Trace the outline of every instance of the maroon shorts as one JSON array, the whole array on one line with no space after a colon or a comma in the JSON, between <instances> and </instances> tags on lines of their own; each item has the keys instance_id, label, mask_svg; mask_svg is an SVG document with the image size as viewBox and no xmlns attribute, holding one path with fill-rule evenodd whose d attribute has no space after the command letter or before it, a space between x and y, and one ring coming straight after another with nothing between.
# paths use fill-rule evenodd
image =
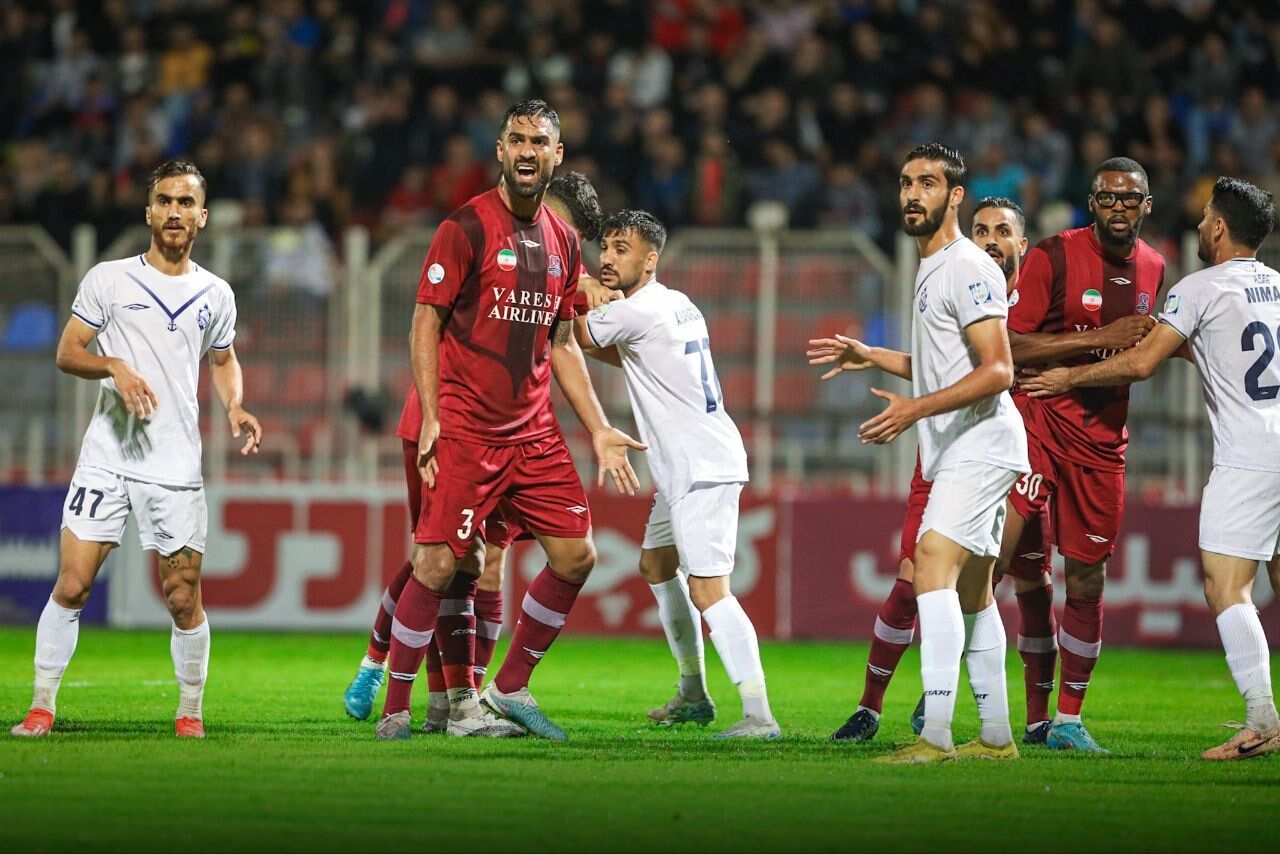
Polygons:
<instances>
[{"instance_id":1,"label":"maroon shorts","mask_svg":"<svg viewBox=\"0 0 1280 854\"><path fill-rule=\"evenodd\" d=\"M1050 521L1047 509L1042 507L1025 526L1009 568L1007 575L1034 582L1042 575L1051 573ZM921 521L931 491L931 482L924 480L918 460L909 491L907 513L904 519L899 557L899 562L913 559Z\"/></svg>"},{"instance_id":2,"label":"maroon shorts","mask_svg":"<svg viewBox=\"0 0 1280 854\"><path fill-rule=\"evenodd\" d=\"M1009 496L1018 515L1029 520L1042 513L1047 503L1054 539L1061 555L1089 565L1101 563L1113 553L1124 509L1124 472L1092 468L1064 459L1052 457L1041 440L1028 430L1028 449L1031 472L1020 476Z\"/></svg>"},{"instance_id":3,"label":"maroon shorts","mask_svg":"<svg viewBox=\"0 0 1280 854\"><path fill-rule=\"evenodd\" d=\"M525 530L516 514L505 502L501 502L486 520L483 527L486 543L501 549L507 548L517 539L531 539L532 535ZM402 439L411 534L415 533L422 519L421 512L425 502L424 497L427 491L417 467L418 443Z\"/></svg>"},{"instance_id":4,"label":"maroon shorts","mask_svg":"<svg viewBox=\"0 0 1280 854\"><path fill-rule=\"evenodd\" d=\"M566 538L585 538L590 530L590 514L585 493L564 438L558 434L516 445L495 447L442 438L437 443L436 452L439 468L435 486L424 491L424 509L414 534L415 543L447 543L459 558L465 553L468 544L477 533L485 535L485 520L504 502L504 522L518 521L521 527L542 535Z\"/></svg>"}]
</instances>

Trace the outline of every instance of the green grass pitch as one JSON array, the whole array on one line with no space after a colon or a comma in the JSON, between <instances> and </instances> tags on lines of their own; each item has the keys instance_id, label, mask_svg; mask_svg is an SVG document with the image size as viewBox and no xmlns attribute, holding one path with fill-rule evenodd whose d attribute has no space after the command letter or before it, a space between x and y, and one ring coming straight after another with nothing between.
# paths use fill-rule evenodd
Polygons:
<instances>
[{"instance_id":1,"label":"green grass pitch","mask_svg":"<svg viewBox=\"0 0 1280 854\"><path fill-rule=\"evenodd\" d=\"M707 735L737 718L738 702L708 644L710 683L722 717L711 729L658 730L644 723L643 710L668 698L676 675L664 641L563 637L535 674L534 689L544 707L570 734L570 742L465 740L423 735L403 743L375 743L372 723L346 719L339 699L364 648L362 636L243 633L215 629L205 710L208 738L203 743L177 742L171 734L175 697L166 632L85 631L60 696L61 714L53 737L35 742L0 740L0 851L412 850L487 851L662 850L666 851L845 850L917 851L1274 850L1275 809L1280 800L1280 756L1220 765L1198 761L1199 752L1229 735L1217 725L1242 712L1220 653L1105 650L1086 708L1091 730L1116 756L1102 760L1026 748L1021 762L894 768L867 762L910 733L906 720L919 692L918 656L909 652L890 691L880 736L872 746L833 745L826 738L853 708L860 690L865 644L767 644L763 651L773 707L784 728L785 739L769 744L716 743ZM6 728L19 720L29 701L33 630L0 631L0 703ZM962 740L976 731L976 713L963 681L955 731ZM1010 653L1009 678L1015 728L1022 720L1020 662Z\"/></svg>"}]
</instances>

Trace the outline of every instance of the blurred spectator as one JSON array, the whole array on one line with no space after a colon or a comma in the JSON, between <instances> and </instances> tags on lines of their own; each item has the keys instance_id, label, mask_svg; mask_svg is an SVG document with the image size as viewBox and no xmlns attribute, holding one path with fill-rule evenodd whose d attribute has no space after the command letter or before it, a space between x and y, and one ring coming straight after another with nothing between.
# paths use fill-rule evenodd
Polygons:
<instances>
[{"instance_id":1,"label":"blurred spectator","mask_svg":"<svg viewBox=\"0 0 1280 854\"><path fill-rule=\"evenodd\" d=\"M67 227L51 208L73 183L87 196L79 216L113 229L111 210L137 210L147 173L162 156L196 156L235 217L251 225L281 222L301 198L331 239L352 222L389 230L445 212L493 172L490 155L502 114L517 97L545 97L562 113L567 162L585 168L613 205L651 204L671 224L736 225L754 199L782 201L796 225L829 224L862 229L890 247L897 230L896 170L905 149L933 138L957 145L971 164L971 192L1015 192L1036 223L1042 215L1081 221L1092 168L1108 156L1130 154L1145 165L1160 199L1149 226L1168 235L1186 224L1205 177L1227 166L1272 186L1280 185L1276 138L1280 133L1280 7L1273 3L1212 3L1181 0L863 0L859 2L694 0L473 0L358 3L347 0L103 0L0 3L0 131L6 156L0 171L8 219L43 219L65 236Z\"/></svg>"},{"instance_id":2,"label":"blurred spectator","mask_svg":"<svg viewBox=\"0 0 1280 854\"><path fill-rule=\"evenodd\" d=\"M280 298L292 296L322 301L332 292L335 284L334 258L332 245L315 216L311 200L295 195L284 202L281 209L283 227L270 235L265 246L262 271L270 292Z\"/></svg>"}]
</instances>

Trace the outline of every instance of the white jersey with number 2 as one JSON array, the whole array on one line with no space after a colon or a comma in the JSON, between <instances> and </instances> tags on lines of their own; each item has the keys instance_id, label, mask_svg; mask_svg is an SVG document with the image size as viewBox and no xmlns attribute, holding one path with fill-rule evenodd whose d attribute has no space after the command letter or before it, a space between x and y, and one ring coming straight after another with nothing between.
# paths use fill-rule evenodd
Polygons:
<instances>
[{"instance_id":1,"label":"white jersey with number 2","mask_svg":"<svg viewBox=\"0 0 1280 854\"><path fill-rule=\"evenodd\" d=\"M74 315L97 331L96 342L101 355L123 359L143 377L156 396L157 406L148 419L130 415L112 378L102 379L97 403L82 445L78 465L104 469L136 480L177 487L197 487L202 484L201 445L197 394L200 360L209 349L231 348L235 334L236 310L233 292L226 282L193 263L187 276L167 276L148 264L142 255L103 263L92 268L82 281L73 306Z\"/></svg>"},{"instance_id":2,"label":"white jersey with number 2","mask_svg":"<svg viewBox=\"0 0 1280 854\"><path fill-rule=\"evenodd\" d=\"M1190 344L1201 379L1212 427L1215 465L1258 471L1280 472L1280 274L1254 258L1238 258L1194 273L1181 280L1170 290L1159 320L1179 332Z\"/></svg>"},{"instance_id":3,"label":"white jersey with number 2","mask_svg":"<svg viewBox=\"0 0 1280 854\"><path fill-rule=\"evenodd\" d=\"M748 482L747 457L740 433L724 407L723 396L711 356L708 328L702 314L687 296L654 280L626 299L607 303L587 313L587 328L593 342L602 349L617 345L640 437L649 447L647 462L658 489L672 504L688 493L694 484Z\"/></svg>"}]
</instances>

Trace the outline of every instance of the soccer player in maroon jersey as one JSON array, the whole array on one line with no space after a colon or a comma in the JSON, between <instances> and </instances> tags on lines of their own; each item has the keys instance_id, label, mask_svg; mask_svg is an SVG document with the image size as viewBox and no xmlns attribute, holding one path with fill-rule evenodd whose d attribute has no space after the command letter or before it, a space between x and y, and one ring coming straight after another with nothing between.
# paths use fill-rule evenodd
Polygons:
<instances>
[{"instance_id":1,"label":"soccer player in maroon jersey","mask_svg":"<svg viewBox=\"0 0 1280 854\"><path fill-rule=\"evenodd\" d=\"M1047 747L1105 753L1083 726L1080 709L1101 648L1102 602L1106 562L1113 551L1123 511L1128 385L1109 388L1080 388L1062 396L1041 400L1017 392L1014 398L1026 424L1032 472L1019 478L1012 493L1004 544L1017 541L1025 521L1038 515L1049 500L1056 545L1065 559L1066 602L1058 638L1061 673L1056 714L1045 735ZM1095 171L1088 203L1094 223L1044 239L1029 252L1019 282L1017 304L1011 307L1008 327L1013 358L1017 366L1054 364L1081 365L1099 361L1139 343L1156 323L1151 315L1164 279L1165 259L1138 236L1152 204L1146 172L1134 159L1118 157L1102 162Z\"/></svg>"},{"instance_id":2,"label":"soccer player in maroon jersey","mask_svg":"<svg viewBox=\"0 0 1280 854\"><path fill-rule=\"evenodd\" d=\"M831 737L833 741L867 742L873 739L878 731L883 698L900 659L913 640L917 615L916 598L913 587L913 555L922 517L932 485L922 477L918 460L911 484L900 544L899 575L876 618L862 696L857 709ZM1047 511L1042 511L1025 530L1022 542L1003 572L1015 578L1021 622L1018 644L1024 660L1028 695L1028 724L1040 720L1030 698L1040 697L1039 704L1047 707L1046 681L1051 691L1056 652L1029 652L1053 642L1052 590L1049 579L1049 552L1041 547L1041 525L1047 521ZM1016 301L1016 284L1028 244L1025 234L1025 217L1019 204L1004 197L986 197L975 206L970 238L1003 269L1011 301ZM912 726L918 735L923 725L923 697L912 717ZM1042 674L1047 657L1048 678Z\"/></svg>"},{"instance_id":3,"label":"soccer player in maroon jersey","mask_svg":"<svg viewBox=\"0 0 1280 854\"><path fill-rule=\"evenodd\" d=\"M451 638L474 636L471 678L477 691L481 688L501 630L503 603L503 581L507 550L514 540L529 537L508 507L507 512L486 519L486 550L472 612L452 615L460 623L449 632ZM362 721L371 714L384 679L396 604L412 570L412 561L406 561L383 591L366 651L354 678L343 694L344 707L348 715ZM565 220L585 242L598 239L603 216L597 193L587 177L578 171L555 176L549 185L543 202ZM449 682L453 681L453 698L458 699L465 676L455 664L445 671L437 637L433 637L425 656L428 685L428 713L421 729L428 733L446 732L450 716ZM421 515L423 484L417 465L417 442L421 428L421 407L415 386L410 387L396 433L403 445L411 535ZM578 283L579 309L592 308L621 296L584 273ZM481 731L469 734L494 735L498 732ZM465 734L455 725L454 733Z\"/></svg>"},{"instance_id":4,"label":"soccer player in maroon jersey","mask_svg":"<svg viewBox=\"0 0 1280 854\"><path fill-rule=\"evenodd\" d=\"M475 556L482 552L486 519L502 500L513 509L547 552L548 564L526 593L508 657L482 698L486 708L545 738L567 738L538 708L527 688L531 672L555 639L595 561L586 497L551 406L550 381L552 373L591 436L600 468L598 484L609 474L619 489L632 494L638 484L625 450L645 446L609 425L593 391L583 357L572 335L573 305L581 263L576 233L541 201L562 154L558 115L543 101L525 101L508 109L495 149L503 174L496 188L469 201L438 227L425 261L411 336L411 359L423 414L417 463L427 487L426 508L415 532L414 569L396 605L389 658L390 682L378 739L405 738L409 732L409 696L413 678L434 632L442 600L466 601L475 595Z\"/></svg>"}]
</instances>

